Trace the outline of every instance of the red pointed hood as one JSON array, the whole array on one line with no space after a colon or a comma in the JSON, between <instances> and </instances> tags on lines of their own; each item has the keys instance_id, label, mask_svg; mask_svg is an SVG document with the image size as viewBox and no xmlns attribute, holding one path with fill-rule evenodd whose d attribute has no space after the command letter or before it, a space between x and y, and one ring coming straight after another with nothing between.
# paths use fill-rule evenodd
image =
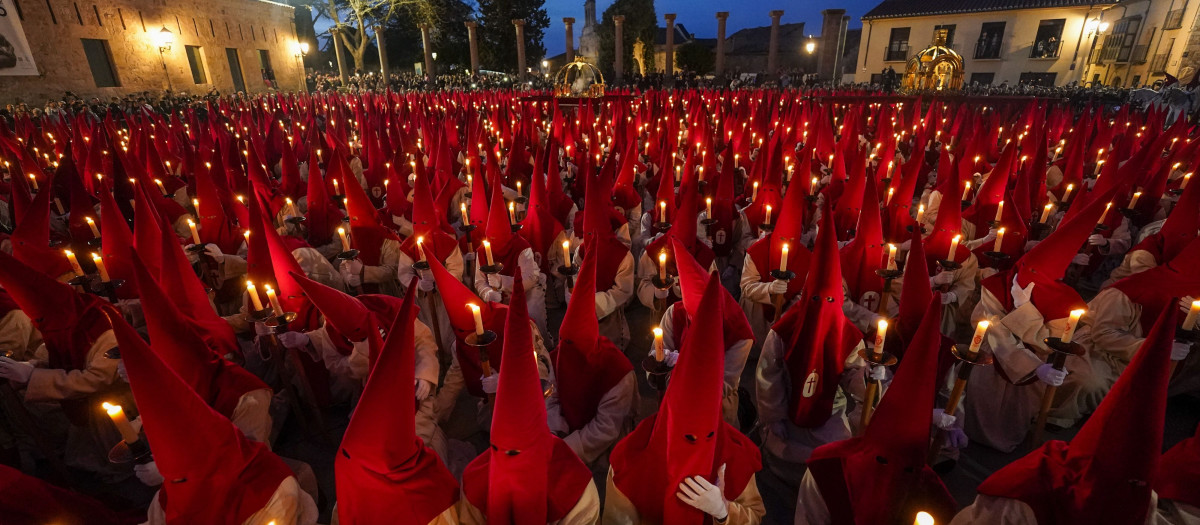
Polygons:
<instances>
[{"instance_id":1,"label":"red pointed hood","mask_svg":"<svg viewBox=\"0 0 1200 525\"><path fill-rule=\"evenodd\" d=\"M46 275L56 278L72 270L63 252L50 247L50 200L53 192L48 189L38 193L28 210L21 215L10 237L13 257L25 264L38 269ZM89 254L77 253L77 257L84 258Z\"/></svg>"},{"instance_id":2,"label":"red pointed hood","mask_svg":"<svg viewBox=\"0 0 1200 525\"><path fill-rule=\"evenodd\" d=\"M138 288L137 284L133 279L133 270L130 258L129 251L134 245L133 235L128 226L123 215L109 192L101 190L101 227L103 232L101 252L108 273L114 279L121 279L126 282L116 290L119 298L130 298L137 297Z\"/></svg>"},{"instance_id":3,"label":"red pointed hood","mask_svg":"<svg viewBox=\"0 0 1200 525\"><path fill-rule=\"evenodd\" d=\"M1154 267L1122 279L1110 285L1125 294L1129 300L1141 308L1139 320L1144 333L1148 333L1157 319L1161 317L1166 310L1175 308L1177 296L1200 296L1200 272L1195 271L1195 263L1200 257L1200 239L1194 239L1174 258Z\"/></svg>"},{"instance_id":4,"label":"red pointed hood","mask_svg":"<svg viewBox=\"0 0 1200 525\"><path fill-rule=\"evenodd\" d=\"M597 260L599 249L590 244L584 248L584 260L575 281L571 299L559 329L559 342L552 356L557 379L558 395L562 413L572 431L582 428L595 417L600 400L632 370L632 364L609 339L600 335L595 306Z\"/></svg>"},{"instance_id":5,"label":"red pointed hood","mask_svg":"<svg viewBox=\"0 0 1200 525\"><path fill-rule=\"evenodd\" d=\"M563 441L549 432L544 399L533 343L532 328L525 302L524 289L517 277L504 328L504 338L499 381L490 435L491 447L468 465L463 475L464 495L485 514L489 524L516 525L557 521L573 508L592 479L587 468Z\"/></svg>"},{"instance_id":6,"label":"red pointed hood","mask_svg":"<svg viewBox=\"0 0 1200 525\"><path fill-rule=\"evenodd\" d=\"M223 359L223 355L236 349L209 347L202 336L202 327L195 325L177 308L169 296L161 289L135 251L131 251L134 277L141 292L140 296L152 348L160 359L178 375L207 404L225 417L230 418L242 396L251 391L270 388L258 378L239 366Z\"/></svg>"},{"instance_id":7,"label":"red pointed hood","mask_svg":"<svg viewBox=\"0 0 1200 525\"><path fill-rule=\"evenodd\" d=\"M117 313L110 316L146 436L153 450L154 459L165 480L159 496L168 523L240 523L265 506L281 482L292 475L290 469L262 443L251 442L226 418L213 409L155 354L132 328Z\"/></svg>"},{"instance_id":8,"label":"red pointed hood","mask_svg":"<svg viewBox=\"0 0 1200 525\"><path fill-rule=\"evenodd\" d=\"M939 330L942 314L940 298L935 296L926 305L926 311L891 384L863 436L824 445L815 449L808 463L810 473L823 494L831 515L840 522L868 525L891 523L905 523L920 510L929 512L941 523L948 522L956 514L957 504L939 478L924 461L930 440L931 415L939 378L937 363L942 337Z\"/></svg>"},{"instance_id":9,"label":"red pointed hood","mask_svg":"<svg viewBox=\"0 0 1200 525\"><path fill-rule=\"evenodd\" d=\"M451 235L442 229L442 224L427 182L422 174L418 174L413 190L412 215L412 234L401 243L400 248L414 261L419 261L421 256L417 249L417 240L420 239L426 256L436 258L442 262L452 253L457 244L457 240Z\"/></svg>"},{"instance_id":10,"label":"red pointed hood","mask_svg":"<svg viewBox=\"0 0 1200 525\"><path fill-rule=\"evenodd\" d=\"M677 487L685 477L700 475L715 483L719 467L726 465L724 498L732 501L745 489L753 474L762 467L758 448L747 438L723 421L721 416L722 366L724 349L717 342L723 339L719 279L710 279L702 298L702 304L711 306L699 310L694 321L689 324L688 332L659 411L641 422L633 432L619 442L611 453L612 481L625 497L630 499L644 520L649 522L687 525L708 523L708 516L684 503L676 497Z\"/></svg>"},{"instance_id":11,"label":"red pointed hood","mask_svg":"<svg viewBox=\"0 0 1200 525\"><path fill-rule=\"evenodd\" d=\"M1155 480L1154 488L1160 499L1167 499L1184 503L1200 508L1200 493L1195 489L1200 481L1200 428L1198 428L1196 435L1181 442L1167 451L1160 459L1158 464L1170 466L1160 470Z\"/></svg>"},{"instance_id":12,"label":"red pointed hood","mask_svg":"<svg viewBox=\"0 0 1200 525\"><path fill-rule=\"evenodd\" d=\"M491 182L491 194L487 209L487 223L485 231L485 236L490 243L494 254L506 253L510 247L510 241L515 237L512 231L510 219L506 200L503 196L501 181L494 178Z\"/></svg>"},{"instance_id":13,"label":"red pointed hood","mask_svg":"<svg viewBox=\"0 0 1200 525\"><path fill-rule=\"evenodd\" d=\"M354 241L354 247L359 250L359 257L365 265L380 265L380 251L383 243L387 240L400 241L391 230L385 227L379 222L378 213L368 196L355 177L349 175L345 180L345 192L347 211L349 218L349 229Z\"/></svg>"},{"instance_id":14,"label":"red pointed hood","mask_svg":"<svg viewBox=\"0 0 1200 525\"><path fill-rule=\"evenodd\" d=\"M162 269L158 275L158 282L163 291L168 297L177 298L174 303L193 325L209 347L221 357L229 353L240 354L241 350L237 338L228 322L217 314L211 305L204 285L196 275L189 261L178 243L173 230L161 229L161 236Z\"/></svg>"},{"instance_id":15,"label":"red pointed hood","mask_svg":"<svg viewBox=\"0 0 1200 525\"><path fill-rule=\"evenodd\" d=\"M674 249L672 239L676 240L705 267L711 265L715 257L712 249L700 242L697 237L698 205L698 195L690 192L681 198L681 203L669 230L653 242L647 245L645 251L654 260L662 249L673 255ZM670 264L674 264L674 257L669 257Z\"/></svg>"},{"instance_id":16,"label":"red pointed hood","mask_svg":"<svg viewBox=\"0 0 1200 525\"><path fill-rule=\"evenodd\" d=\"M304 296L321 312L327 327L351 341L357 342L366 340L372 330L378 330L381 323L372 318L373 314L361 303L353 297L340 291L310 279L302 273L288 272L291 278L303 292Z\"/></svg>"},{"instance_id":17,"label":"red pointed hood","mask_svg":"<svg viewBox=\"0 0 1200 525\"><path fill-rule=\"evenodd\" d=\"M307 181L305 225L308 231L309 241L315 246L325 245L334 239L336 234L336 228L341 225L342 214L339 208L332 202L324 181L319 163L319 157L316 153L316 149L310 150L309 175Z\"/></svg>"},{"instance_id":18,"label":"red pointed hood","mask_svg":"<svg viewBox=\"0 0 1200 525\"><path fill-rule=\"evenodd\" d=\"M549 272L549 268L544 265L548 260L547 253L554 248L553 242L564 229L563 225L555 218L552 212L546 189L544 170L540 159L545 155L539 155L538 169L534 173L532 177L529 199L525 217L521 221L522 228L519 234L528 241L535 254L539 255L539 260L543 261L543 271Z\"/></svg>"},{"instance_id":19,"label":"red pointed hood","mask_svg":"<svg viewBox=\"0 0 1200 525\"><path fill-rule=\"evenodd\" d=\"M957 179L947 181L939 181L938 189L942 196L938 210L938 214L932 230L924 240L926 253L927 268L931 273L937 265L937 261L945 259L949 254L949 250L953 237L962 233L962 220L961 197L966 183L953 184ZM969 252L962 242L966 239L961 239L954 255L954 261L961 263L969 257ZM944 176L939 173L939 177Z\"/></svg>"},{"instance_id":20,"label":"red pointed hood","mask_svg":"<svg viewBox=\"0 0 1200 525\"><path fill-rule=\"evenodd\" d=\"M839 378L843 370L845 358L861 339L861 334L845 317L842 309L843 297L842 279L836 237L832 218L827 204L822 213L813 259L799 304L793 307L772 328L786 343L784 358L794 385L802 385L815 380L814 389L794 388L789 403L789 417L797 425L807 429L822 426L830 416Z\"/></svg>"},{"instance_id":21,"label":"red pointed hood","mask_svg":"<svg viewBox=\"0 0 1200 525\"><path fill-rule=\"evenodd\" d=\"M447 270L441 262L433 258L429 258L430 270L435 279L437 289L442 298L452 328L456 338L456 351L468 391L478 397L485 397L479 379L482 374L480 350L465 345L464 339L475 332L474 318L468 305L474 304L480 307L485 329L495 331L500 337L486 348L492 368L496 368L502 348L503 327L509 306L499 303L491 303L483 301Z\"/></svg>"},{"instance_id":22,"label":"red pointed hood","mask_svg":"<svg viewBox=\"0 0 1200 525\"><path fill-rule=\"evenodd\" d=\"M901 293L898 306L897 324L896 328L904 341L912 341L923 318L927 309L924 305L928 305L934 294L931 287L930 277L926 270L924 245L919 230L913 229L906 267L904 269Z\"/></svg>"},{"instance_id":23,"label":"red pointed hood","mask_svg":"<svg viewBox=\"0 0 1200 525\"><path fill-rule=\"evenodd\" d=\"M1151 488L1155 480L1162 443L1171 348L1177 320L1177 309L1170 307L1155 325L1111 390L1071 442L1051 441L1031 453L996 472L979 486L980 494L1021 500L1031 507L1039 522L1063 525L1105 523L1143 523L1150 508Z\"/></svg>"},{"instance_id":24,"label":"red pointed hood","mask_svg":"<svg viewBox=\"0 0 1200 525\"><path fill-rule=\"evenodd\" d=\"M74 491L64 489L35 477L26 475L14 468L0 465L0 510L9 525L38 525L46 523L61 523L99 525L131 525L145 522L145 512L130 511L116 512L99 501Z\"/></svg>"},{"instance_id":25,"label":"red pointed hood","mask_svg":"<svg viewBox=\"0 0 1200 525\"><path fill-rule=\"evenodd\" d=\"M413 282L380 350L375 358L361 397L348 425L335 461L339 522L349 524L384 523L403 515L414 523L429 523L458 500L458 483L436 454L416 436L414 422L416 403L412 401L415 372L415 348L414 329L418 308L415 304L415 282Z\"/></svg>"},{"instance_id":26,"label":"red pointed hood","mask_svg":"<svg viewBox=\"0 0 1200 525\"><path fill-rule=\"evenodd\" d=\"M710 272L684 250L678 240L673 240L677 256L676 263L679 279L679 284L682 295L682 305L687 314L689 322L695 322L697 313L704 308L703 295L711 278ZM720 296L722 311L723 332L725 348L728 349L741 340L754 339L753 331L741 308L729 292L722 287Z\"/></svg>"},{"instance_id":27,"label":"red pointed hood","mask_svg":"<svg viewBox=\"0 0 1200 525\"><path fill-rule=\"evenodd\" d=\"M1200 226L1200 184L1193 184L1186 188L1157 235L1161 237L1162 246L1160 262L1171 260L1188 244L1197 237L1197 232Z\"/></svg>"},{"instance_id":28,"label":"red pointed hood","mask_svg":"<svg viewBox=\"0 0 1200 525\"><path fill-rule=\"evenodd\" d=\"M852 240L842 249L840 254L842 269L852 299L856 302L861 301L864 295L870 293L880 297L883 290L883 279L875 272L883 268L886 263L887 248L884 243L879 201L876 190L877 185L873 174L868 173L863 191L862 206L857 212L856 230Z\"/></svg>"}]
</instances>

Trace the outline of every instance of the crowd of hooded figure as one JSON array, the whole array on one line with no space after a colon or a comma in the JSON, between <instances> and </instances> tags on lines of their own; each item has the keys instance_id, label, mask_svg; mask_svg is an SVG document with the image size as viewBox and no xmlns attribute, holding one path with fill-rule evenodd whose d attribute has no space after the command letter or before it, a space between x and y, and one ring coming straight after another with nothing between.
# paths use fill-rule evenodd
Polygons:
<instances>
[{"instance_id":1,"label":"crowd of hooded figure","mask_svg":"<svg viewBox=\"0 0 1200 525\"><path fill-rule=\"evenodd\" d=\"M1189 353L1200 308L1200 184L1188 184L1200 153L1194 126L1160 112L1038 98L900 97L854 90L654 90L593 99L557 99L530 92L274 95L208 101L205 110L80 112L54 121L20 115L0 127L0 156L6 169L0 213L13 219L0 258L0 523L313 524L323 514L340 524L758 524L1037 523L1200 524L1200 442L1194 436L1162 452L1166 400L1200 387L1200 359ZM1006 452L1033 450L980 483L976 501L961 509L940 480L969 442ZM299 433L334 450L335 494L319 494L312 465L271 451L284 436ZM758 483L795 495L795 516L767 516ZM354 407L339 444L325 421L338 405ZM104 489L123 483L149 487L145 503ZM628 314L649 311L653 333L631 333ZM1044 431L1083 424L1071 441L1044 440ZM485 435L485 447L455 437Z\"/></svg>"}]
</instances>

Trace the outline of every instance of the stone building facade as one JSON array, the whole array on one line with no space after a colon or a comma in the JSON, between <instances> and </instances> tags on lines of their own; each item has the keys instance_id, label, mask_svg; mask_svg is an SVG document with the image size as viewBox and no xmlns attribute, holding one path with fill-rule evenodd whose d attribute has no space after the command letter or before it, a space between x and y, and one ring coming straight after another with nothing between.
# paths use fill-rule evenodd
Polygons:
<instances>
[{"instance_id":1,"label":"stone building facade","mask_svg":"<svg viewBox=\"0 0 1200 525\"><path fill-rule=\"evenodd\" d=\"M39 76L0 76L0 103L24 102L36 104L62 97L66 90L83 97L113 97L146 90L160 91L169 87L175 91L202 94L214 89L224 94L236 91L261 92L274 88L285 92L303 89L303 74L292 6L261 0L12 0L25 32ZM170 32L171 47L159 52L165 30Z\"/></svg>"}]
</instances>

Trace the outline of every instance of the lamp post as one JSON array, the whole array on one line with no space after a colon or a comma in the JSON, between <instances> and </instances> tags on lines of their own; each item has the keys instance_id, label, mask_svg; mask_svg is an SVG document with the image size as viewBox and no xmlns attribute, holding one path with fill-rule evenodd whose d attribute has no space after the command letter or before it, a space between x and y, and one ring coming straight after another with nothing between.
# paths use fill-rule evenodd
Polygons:
<instances>
[{"instance_id":1,"label":"lamp post","mask_svg":"<svg viewBox=\"0 0 1200 525\"><path fill-rule=\"evenodd\" d=\"M172 85L170 79L168 69L165 60L165 53L170 50L173 43L174 37L173 33L163 25L161 30L155 34L156 43L160 54L160 58L168 86L168 91L172 90Z\"/></svg>"},{"instance_id":2,"label":"lamp post","mask_svg":"<svg viewBox=\"0 0 1200 525\"><path fill-rule=\"evenodd\" d=\"M300 65L299 80L301 91L307 93L306 73L303 59L307 54L309 50L309 44L306 42L297 42L295 48L295 57Z\"/></svg>"}]
</instances>

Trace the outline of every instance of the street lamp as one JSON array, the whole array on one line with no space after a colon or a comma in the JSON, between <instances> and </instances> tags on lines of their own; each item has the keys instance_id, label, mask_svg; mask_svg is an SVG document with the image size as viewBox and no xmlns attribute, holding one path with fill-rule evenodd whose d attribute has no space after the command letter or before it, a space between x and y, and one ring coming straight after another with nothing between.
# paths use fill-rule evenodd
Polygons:
<instances>
[{"instance_id":1,"label":"street lamp","mask_svg":"<svg viewBox=\"0 0 1200 525\"><path fill-rule=\"evenodd\" d=\"M303 57L307 55L309 50L309 45L307 42L297 41L295 48L295 56L300 66L300 72L299 76L301 89L303 92L307 92L308 88L307 89L306 73L303 61Z\"/></svg>"},{"instance_id":2,"label":"street lamp","mask_svg":"<svg viewBox=\"0 0 1200 525\"><path fill-rule=\"evenodd\" d=\"M155 39L158 49L164 72L168 85L168 90L172 89L171 83L167 66L165 60L165 52L170 51L174 38L173 33L167 29L164 25L160 31L155 34Z\"/></svg>"},{"instance_id":3,"label":"street lamp","mask_svg":"<svg viewBox=\"0 0 1200 525\"><path fill-rule=\"evenodd\" d=\"M805 49L806 53L810 54L814 54L816 46L816 42L810 39L805 45Z\"/></svg>"}]
</instances>

